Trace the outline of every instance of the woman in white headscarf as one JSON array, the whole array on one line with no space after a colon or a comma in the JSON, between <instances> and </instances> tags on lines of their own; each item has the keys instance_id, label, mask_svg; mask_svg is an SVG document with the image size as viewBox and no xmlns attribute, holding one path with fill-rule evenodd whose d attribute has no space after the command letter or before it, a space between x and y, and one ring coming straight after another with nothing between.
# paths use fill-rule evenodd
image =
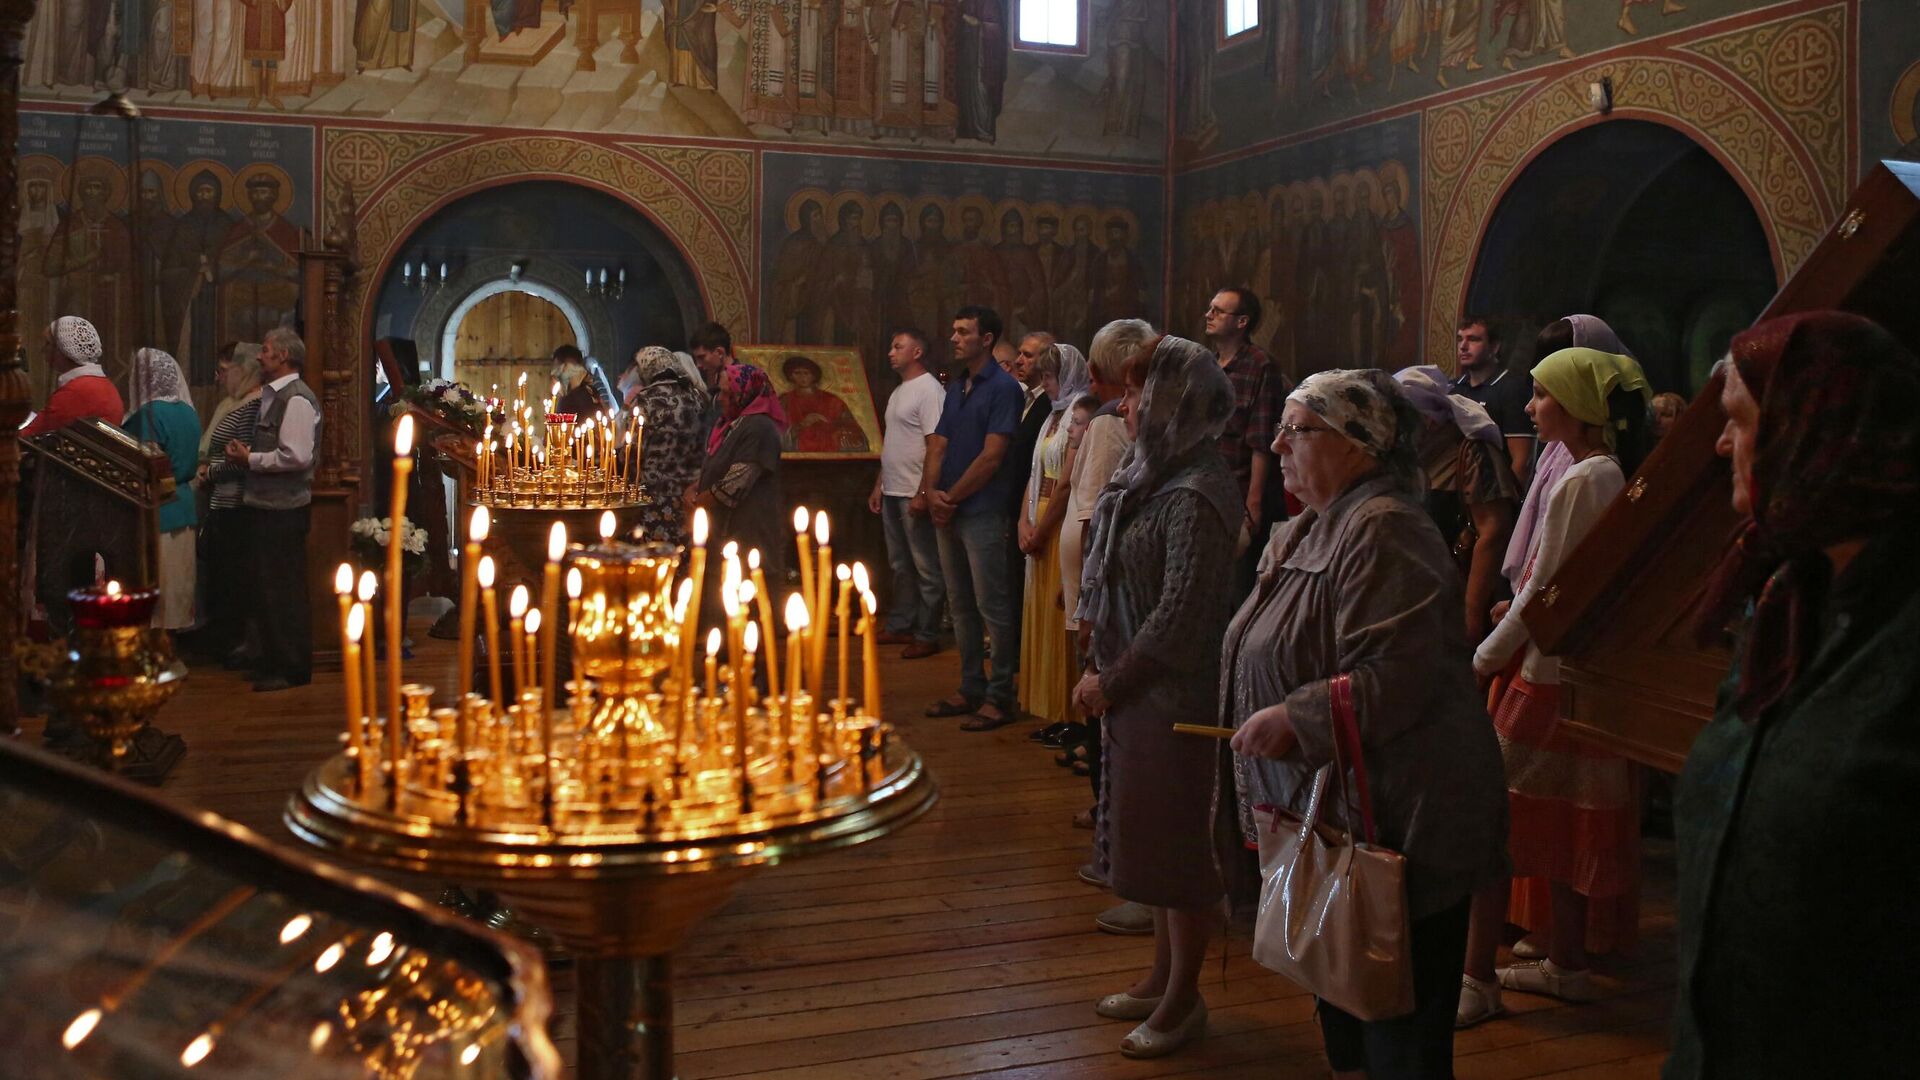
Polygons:
<instances>
[{"instance_id":1,"label":"woman in white headscarf","mask_svg":"<svg viewBox=\"0 0 1920 1080\"><path fill-rule=\"evenodd\" d=\"M1073 719L1070 695L1073 672L1067 644L1057 544L1069 504L1066 469L1072 402L1086 392L1091 381L1085 357L1071 345L1056 343L1045 348L1034 361L1035 372L1052 405L1036 443L1017 528L1017 543L1027 558L1021 642L1019 705L1046 725Z\"/></svg>"},{"instance_id":2,"label":"woman in white headscarf","mask_svg":"<svg viewBox=\"0 0 1920 1080\"><path fill-rule=\"evenodd\" d=\"M709 427L707 386L691 358L654 345L637 351L634 363L621 378L623 402L644 422L644 444L642 450L642 484L651 501L639 509L638 524L645 539L684 545L689 541L687 512L681 497L696 480L705 461Z\"/></svg>"},{"instance_id":3,"label":"woman in white headscarf","mask_svg":"<svg viewBox=\"0 0 1920 1080\"><path fill-rule=\"evenodd\" d=\"M137 438L157 444L168 456L176 484L175 494L159 509L160 543L159 583L163 597L155 615L157 625L167 629L183 629L193 622L196 567L196 505L191 483L197 471L200 434L199 418L188 397L185 378L173 356L157 349L142 348L133 355L131 407L122 426Z\"/></svg>"}]
</instances>

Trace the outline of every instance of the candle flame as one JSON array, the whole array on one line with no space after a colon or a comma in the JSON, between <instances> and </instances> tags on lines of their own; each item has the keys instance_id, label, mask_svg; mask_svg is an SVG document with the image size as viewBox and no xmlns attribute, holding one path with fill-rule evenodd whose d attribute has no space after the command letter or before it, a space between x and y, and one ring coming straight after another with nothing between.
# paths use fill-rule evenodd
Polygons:
<instances>
[{"instance_id":1,"label":"candle flame","mask_svg":"<svg viewBox=\"0 0 1920 1080\"><path fill-rule=\"evenodd\" d=\"M805 506L797 506L794 512L793 519L796 533L804 534L808 530L809 512Z\"/></svg>"},{"instance_id":2,"label":"candle flame","mask_svg":"<svg viewBox=\"0 0 1920 1080\"><path fill-rule=\"evenodd\" d=\"M530 635L538 634L542 621L542 612L537 608L532 608L525 614L525 632Z\"/></svg>"},{"instance_id":3,"label":"candle flame","mask_svg":"<svg viewBox=\"0 0 1920 1080\"><path fill-rule=\"evenodd\" d=\"M814 524L815 538L817 543L823 546L829 543L830 532L828 519L825 512L821 511L814 516Z\"/></svg>"},{"instance_id":4,"label":"candle flame","mask_svg":"<svg viewBox=\"0 0 1920 1080\"><path fill-rule=\"evenodd\" d=\"M477 575L479 583L483 588L492 588L495 582L495 564L493 558L489 556L483 556L478 566Z\"/></svg>"},{"instance_id":5,"label":"candle flame","mask_svg":"<svg viewBox=\"0 0 1920 1080\"><path fill-rule=\"evenodd\" d=\"M316 959L314 965L315 971L319 973L325 973L337 964L344 954L344 946L339 943L334 943L324 950Z\"/></svg>"},{"instance_id":6,"label":"candle flame","mask_svg":"<svg viewBox=\"0 0 1920 1080\"><path fill-rule=\"evenodd\" d=\"M721 592L721 599L724 612L729 619L736 617L739 613L739 596L737 590L731 586L731 583L724 583Z\"/></svg>"},{"instance_id":7,"label":"candle flame","mask_svg":"<svg viewBox=\"0 0 1920 1080\"><path fill-rule=\"evenodd\" d=\"M407 457L411 452L413 447L414 429L413 417L410 413L401 417L396 427L394 445L396 457Z\"/></svg>"},{"instance_id":8,"label":"candle flame","mask_svg":"<svg viewBox=\"0 0 1920 1080\"><path fill-rule=\"evenodd\" d=\"M525 584L515 586L510 596L509 609L511 617L520 618L524 616L529 606L529 594Z\"/></svg>"},{"instance_id":9,"label":"candle flame","mask_svg":"<svg viewBox=\"0 0 1920 1080\"><path fill-rule=\"evenodd\" d=\"M557 562L564 556L568 540L567 530L564 522L555 521L550 530L548 548L548 561Z\"/></svg>"},{"instance_id":10,"label":"candle flame","mask_svg":"<svg viewBox=\"0 0 1920 1080\"><path fill-rule=\"evenodd\" d=\"M583 590L583 578L582 571L577 566L569 569L566 582L567 593L570 599L579 600Z\"/></svg>"},{"instance_id":11,"label":"candle flame","mask_svg":"<svg viewBox=\"0 0 1920 1080\"><path fill-rule=\"evenodd\" d=\"M310 929L313 919L305 913L295 916L284 925L280 933L279 938L281 944L289 944L303 936Z\"/></svg>"},{"instance_id":12,"label":"candle flame","mask_svg":"<svg viewBox=\"0 0 1920 1080\"><path fill-rule=\"evenodd\" d=\"M360 575L356 594L361 602L371 602L378 589L377 578L373 571L367 570Z\"/></svg>"},{"instance_id":13,"label":"candle flame","mask_svg":"<svg viewBox=\"0 0 1920 1080\"><path fill-rule=\"evenodd\" d=\"M743 638L743 647L745 652L750 655L757 651L759 643L759 628L757 623L749 622L745 628Z\"/></svg>"},{"instance_id":14,"label":"candle flame","mask_svg":"<svg viewBox=\"0 0 1920 1080\"><path fill-rule=\"evenodd\" d=\"M490 531L490 513L486 506L477 506L471 516L469 534L470 540L477 543L483 542L488 538Z\"/></svg>"},{"instance_id":15,"label":"candle flame","mask_svg":"<svg viewBox=\"0 0 1920 1080\"><path fill-rule=\"evenodd\" d=\"M747 563L750 570L758 570L761 565L761 555L758 548L749 549Z\"/></svg>"},{"instance_id":16,"label":"candle flame","mask_svg":"<svg viewBox=\"0 0 1920 1080\"><path fill-rule=\"evenodd\" d=\"M467 1046L460 1056L460 1063L464 1066L470 1065L477 1060L481 1052L482 1046L478 1043L474 1043Z\"/></svg>"},{"instance_id":17,"label":"candle flame","mask_svg":"<svg viewBox=\"0 0 1920 1080\"><path fill-rule=\"evenodd\" d=\"M719 654L722 638L719 627L710 628L706 641L706 656L714 659Z\"/></svg>"},{"instance_id":18,"label":"candle flame","mask_svg":"<svg viewBox=\"0 0 1920 1080\"><path fill-rule=\"evenodd\" d=\"M203 1032L190 1043L182 1052L179 1059L183 1066L191 1068L207 1057L214 1047L214 1040L211 1034Z\"/></svg>"},{"instance_id":19,"label":"candle flame","mask_svg":"<svg viewBox=\"0 0 1920 1080\"><path fill-rule=\"evenodd\" d=\"M790 633L795 633L806 628L809 624L809 615L806 604L798 592L790 593L785 610L785 622Z\"/></svg>"},{"instance_id":20,"label":"candle flame","mask_svg":"<svg viewBox=\"0 0 1920 1080\"><path fill-rule=\"evenodd\" d=\"M528 372L523 372L519 374L516 383L516 387L524 387L528 380Z\"/></svg>"},{"instance_id":21,"label":"candle flame","mask_svg":"<svg viewBox=\"0 0 1920 1080\"><path fill-rule=\"evenodd\" d=\"M722 550L722 559L730 561L737 560L739 548L737 541L729 540Z\"/></svg>"},{"instance_id":22,"label":"candle flame","mask_svg":"<svg viewBox=\"0 0 1920 1080\"><path fill-rule=\"evenodd\" d=\"M751 579L745 579L740 582L738 587L740 603L743 607L751 603L757 594L757 588Z\"/></svg>"},{"instance_id":23,"label":"candle flame","mask_svg":"<svg viewBox=\"0 0 1920 1080\"><path fill-rule=\"evenodd\" d=\"M102 1010L98 1008L91 1008L77 1015L63 1032L62 1041L65 1049L72 1050L89 1036L103 1016Z\"/></svg>"},{"instance_id":24,"label":"candle flame","mask_svg":"<svg viewBox=\"0 0 1920 1080\"><path fill-rule=\"evenodd\" d=\"M603 541L610 540L617 528L617 519L612 510L603 511L598 523L599 535Z\"/></svg>"},{"instance_id":25,"label":"candle flame","mask_svg":"<svg viewBox=\"0 0 1920 1080\"><path fill-rule=\"evenodd\" d=\"M862 591L862 601L869 616L877 614L878 606L874 593L870 591Z\"/></svg>"},{"instance_id":26,"label":"candle flame","mask_svg":"<svg viewBox=\"0 0 1920 1080\"><path fill-rule=\"evenodd\" d=\"M109 580L106 585L105 590L107 596L112 597L119 596L122 592L122 588L120 584L117 580Z\"/></svg>"},{"instance_id":27,"label":"candle flame","mask_svg":"<svg viewBox=\"0 0 1920 1080\"><path fill-rule=\"evenodd\" d=\"M836 579L843 583L849 582L851 578L851 570L847 564L843 563L837 565L835 572Z\"/></svg>"},{"instance_id":28,"label":"candle flame","mask_svg":"<svg viewBox=\"0 0 1920 1080\"><path fill-rule=\"evenodd\" d=\"M346 630L349 641L357 644L361 641L365 630L365 614L366 610L363 606L356 604L349 609Z\"/></svg>"},{"instance_id":29,"label":"candle flame","mask_svg":"<svg viewBox=\"0 0 1920 1080\"><path fill-rule=\"evenodd\" d=\"M707 513L703 506L695 510L693 517L693 529L692 536L695 546L704 546L707 542L709 531L709 521Z\"/></svg>"},{"instance_id":30,"label":"candle flame","mask_svg":"<svg viewBox=\"0 0 1920 1080\"><path fill-rule=\"evenodd\" d=\"M863 562L857 561L852 564L852 579L857 590L863 593L868 591L870 587L870 579L868 571Z\"/></svg>"},{"instance_id":31,"label":"candle flame","mask_svg":"<svg viewBox=\"0 0 1920 1080\"><path fill-rule=\"evenodd\" d=\"M334 580L334 588L337 596L351 596L354 584L353 566L349 563L343 562L337 568Z\"/></svg>"},{"instance_id":32,"label":"candle flame","mask_svg":"<svg viewBox=\"0 0 1920 1080\"><path fill-rule=\"evenodd\" d=\"M372 943L367 960L368 966L376 966L383 962L391 956L395 948L395 942L392 934L388 932L383 932L376 937Z\"/></svg>"}]
</instances>

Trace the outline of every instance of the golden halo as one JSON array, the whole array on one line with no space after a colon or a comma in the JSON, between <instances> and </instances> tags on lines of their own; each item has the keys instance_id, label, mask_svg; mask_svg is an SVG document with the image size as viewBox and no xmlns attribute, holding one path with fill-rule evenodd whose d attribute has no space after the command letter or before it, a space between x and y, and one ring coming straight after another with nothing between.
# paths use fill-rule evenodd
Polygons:
<instances>
[{"instance_id":1,"label":"golden halo","mask_svg":"<svg viewBox=\"0 0 1920 1080\"><path fill-rule=\"evenodd\" d=\"M197 159L179 167L173 177L173 199L177 205L190 209L193 205L191 187L194 179L204 172L212 173L220 183L220 208L228 210L234 209L236 188L233 173L224 163L206 159Z\"/></svg>"},{"instance_id":2,"label":"golden halo","mask_svg":"<svg viewBox=\"0 0 1920 1080\"><path fill-rule=\"evenodd\" d=\"M1124 221L1129 230L1129 247L1136 247L1143 238L1137 216L1129 209L1121 207L1111 207L1100 211L1098 221L1100 232L1103 236L1107 225L1117 218Z\"/></svg>"},{"instance_id":3,"label":"golden halo","mask_svg":"<svg viewBox=\"0 0 1920 1080\"><path fill-rule=\"evenodd\" d=\"M31 154L20 157L18 168L22 190L29 180L44 180L50 185L50 204L64 204L67 197L65 186L66 166L61 160L51 155Z\"/></svg>"},{"instance_id":4,"label":"golden halo","mask_svg":"<svg viewBox=\"0 0 1920 1080\"><path fill-rule=\"evenodd\" d=\"M860 207L862 214L859 233L863 240L877 234L877 224L874 216L869 210L869 197L864 191L846 190L835 194L826 206L827 214L822 226L829 238L838 234L842 210L847 206L854 203Z\"/></svg>"},{"instance_id":5,"label":"golden halo","mask_svg":"<svg viewBox=\"0 0 1920 1080\"><path fill-rule=\"evenodd\" d=\"M159 188L163 201L171 210L178 211L185 208L172 204L175 171L172 166L163 162L143 159L140 166L143 181L145 174L153 174L159 178Z\"/></svg>"},{"instance_id":6,"label":"golden halo","mask_svg":"<svg viewBox=\"0 0 1920 1080\"><path fill-rule=\"evenodd\" d=\"M1270 222L1267 210L1267 203L1263 194L1257 191L1247 193L1241 199L1243 213L1250 226L1263 232L1270 228Z\"/></svg>"},{"instance_id":7,"label":"golden halo","mask_svg":"<svg viewBox=\"0 0 1920 1080\"><path fill-rule=\"evenodd\" d=\"M787 200L784 216L789 234L800 230L799 212L803 204L810 199L818 203L822 209L823 217L822 229L829 228L830 224L826 219L825 210L833 198L828 192L818 187L807 187L796 192Z\"/></svg>"},{"instance_id":8,"label":"golden halo","mask_svg":"<svg viewBox=\"0 0 1920 1080\"><path fill-rule=\"evenodd\" d=\"M1229 197L1218 201L1217 214L1219 222L1224 229L1231 231L1235 230L1241 226L1243 221L1242 208L1238 200Z\"/></svg>"},{"instance_id":9,"label":"golden halo","mask_svg":"<svg viewBox=\"0 0 1920 1080\"><path fill-rule=\"evenodd\" d=\"M1090 234L1098 232L1100 221L1100 215L1096 208L1083 204L1074 204L1068 208L1066 219L1067 232L1070 237L1077 222L1084 220L1088 222L1090 227Z\"/></svg>"},{"instance_id":10,"label":"golden halo","mask_svg":"<svg viewBox=\"0 0 1920 1080\"><path fill-rule=\"evenodd\" d=\"M265 162L257 162L241 168L235 177L235 196L237 204L250 180L259 176L270 176L279 182L279 194L273 207L275 213L284 216L293 203L295 195L292 179L284 169L277 165ZM239 208L244 212L249 212L251 205L250 200Z\"/></svg>"},{"instance_id":11,"label":"golden halo","mask_svg":"<svg viewBox=\"0 0 1920 1080\"><path fill-rule=\"evenodd\" d=\"M1377 175L1373 170L1364 168L1355 172L1353 178L1353 186L1356 201L1364 205L1375 219L1384 217L1384 206Z\"/></svg>"},{"instance_id":12,"label":"golden halo","mask_svg":"<svg viewBox=\"0 0 1920 1080\"><path fill-rule=\"evenodd\" d=\"M938 209L941 214L941 240L952 239L952 231L955 225L953 209L949 199L941 195L921 195L914 198L909 205L908 231L911 236L917 240L924 239L922 232L922 217L928 208Z\"/></svg>"},{"instance_id":13,"label":"golden halo","mask_svg":"<svg viewBox=\"0 0 1920 1080\"><path fill-rule=\"evenodd\" d=\"M1312 199L1317 196L1320 201L1319 217L1323 221L1332 221L1333 207L1331 192L1331 187L1327 179L1317 177L1307 182L1307 195L1306 214L1313 214Z\"/></svg>"},{"instance_id":14,"label":"golden halo","mask_svg":"<svg viewBox=\"0 0 1920 1080\"><path fill-rule=\"evenodd\" d=\"M1915 109L1920 100L1920 61L1916 61L1904 71L1896 83L1890 104L1890 120L1897 139L1903 146L1920 138L1920 110Z\"/></svg>"},{"instance_id":15,"label":"golden halo","mask_svg":"<svg viewBox=\"0 0 1920 1080\"><path fill-rule=\"evenodd\" d=\"M1333 175L1330 181L1330 198L1339 196L1344 190L1351 199L1353 184L1353 173L1344 170Z\"/></svg>"},{"instance_id":16,"label":"golden halo","mask_svg":"<svg viewBox=\"0 0 1920 1080\"><path fill-rule=\"evenodd\" d=\"M1389 159L1378 167L1383 189L1387 181L1391 180L1399 191L1401 204L1405 205L1411 197L1409 173L1406 166L1398 159Z\"/></svg>"},{"instance_id":17,"label":"golden halo","mask_svg":"<svg viewBox=\"0 0 1920 1080\"><path fill-rule=\"evenodd\" d=\"M961 221L967 209L976 209L982 214L981 240L990 240L998 226L994 203L983 195L964 195L954 200L948 226L950 234L964 236L963 227Z\"/></svg>"},{"instance_id":18,"label":"golden halo","mask_svg":"<svg viewBox=\"0 0 1920 1080\"><path fill-rule=\"evenodd\" d=\"M990 227L997 242L1006 243L1009 239L1002 233L1002 223L1009 212L1017 212L1021 220L1021 235L1013 240L1018 243L1029 244L1033 242L1033 224L1034 214L1030 205L1024 199L1004 199L995 205L995 211Z\"/></svg>"},{"instance_id":19,"label":"golden halo","mask_svg":"<svg viewBox=\"0 0 1920 1080\"><path fill-rule=\"evenodd\" d=\"M119 165L110 159L95 155L89 155L78 158L72 169L73 201L78 205L80 185L89 180L97 178L105 181L108 186L107 207L118 212L127 208L128 183L125 173Z\"/></svg>"},{"instance_id":20,"label":"golden halo","mask_svg":"<svg viewBox=\"0 0 1920 1080\"><path fill-rule=\"evenodd\" d=\"M1056 201L1042 201L1032 204L1031 225L1037 239L1037 227L1039 219L1052 216L1056 222L1055 243L1061 242L1067 227L1067 219L1066 208Z\"/></svg>"},{"instance_id":21,"label":"golden halo","mask_svg":"<svg viewBox=\"0 0 1920 1080\"><path fill-rule=\"evenodd\" d=\"M902 230L904 234L911 226L910 210L906 198L896 193L886 193L871 198L871 206L869 220L874 235L878 236L882 216L889 206L899 210L902 216Z\"/></svg>"}]
</instances>

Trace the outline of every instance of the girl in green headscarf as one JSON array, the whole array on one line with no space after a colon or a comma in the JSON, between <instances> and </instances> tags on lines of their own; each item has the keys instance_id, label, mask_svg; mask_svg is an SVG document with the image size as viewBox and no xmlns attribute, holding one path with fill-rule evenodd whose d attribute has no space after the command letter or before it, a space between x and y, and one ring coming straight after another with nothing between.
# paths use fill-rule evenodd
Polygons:
<instances>
[{"instance_id":1,"label":"girl in green headscarf","mask_svg":"<svg viewBox=\"0 0 1920 1080\"><path fill-rule=\"evenodd\" d=\"M1551 913L1547 947L1496 971L1494 961L1512 890L1507 881L1486 888L1475 898L1457 1024L1463 1028L1501 1014L1502 988L1584 1002L1592 996L1587 953L1624 948L1635 933L1640 872L1637 787L1631 762L1574 740L1559 730L1559 663L1532 644L1521 614L1568 565L1570 557L1643 459L1648 445L1650 390L1644 373L1632 358L1579 347L1554 352L1533 368L1534 394L1527 408L1543 442L1563 444L1573 460L1548 496L1533 557L1516 583L1516 599L1491 613L1499 623L1475 652L1475 672L1496 683L1490 701L1506 769L1510 807L1509 847L1516 879L1540 878L1550 884Z\"/></svg>"}]
</instances>

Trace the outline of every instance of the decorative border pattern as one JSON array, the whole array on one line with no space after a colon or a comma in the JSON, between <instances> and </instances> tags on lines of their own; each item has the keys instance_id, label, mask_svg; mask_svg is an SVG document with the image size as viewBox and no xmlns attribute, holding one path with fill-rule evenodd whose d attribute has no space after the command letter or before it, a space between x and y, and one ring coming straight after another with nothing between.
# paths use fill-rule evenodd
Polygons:
<instances>
[{"instance_id":1,"label":"decorative border pattern","mask_svg":"<svg viewBox=\"0 0 1920 1080\"><path fill-rule=\"evenodd\" d=\"M698 193L701 200L718 217L739 250L750 251L751 232L755 211L753 203L753 155L749 151L666 146L633 142L615 143L619 149L650 160L667 169Z\"/></svg>"},{"instance_id":2,"label":"decorative border pattern","mask_svg":"<svg viewBox=\"0 0 1920 1080\"><path fill-rule=\"evenodd\" d=\"M1644 119L1676 128L1714 154L1754 202L1782 279L1800 265L1823 235L1844 195L1844 176L1853 137L1844 123L1846 83L1839 44L1848 32L1844 4L1758 26L1674 51L1600 61L1515 93L1511 88L1429 109L1424 119L1422 164L1429 266L1427 357L1436 364L1451 365L1451 326L1460 314L1480 243L1503 194L1540 152L1573 130L1602 121L1588 99L1588 86L1606 76L1614 79L1614 118ZM1832 73L1823 73L1820 41L1832 44ZM1717 60L1722 56L1760 81L1759 86ZM1777 62L1788 55L1800 59L1789 67Z\"/></svg>"}]
</instances>

